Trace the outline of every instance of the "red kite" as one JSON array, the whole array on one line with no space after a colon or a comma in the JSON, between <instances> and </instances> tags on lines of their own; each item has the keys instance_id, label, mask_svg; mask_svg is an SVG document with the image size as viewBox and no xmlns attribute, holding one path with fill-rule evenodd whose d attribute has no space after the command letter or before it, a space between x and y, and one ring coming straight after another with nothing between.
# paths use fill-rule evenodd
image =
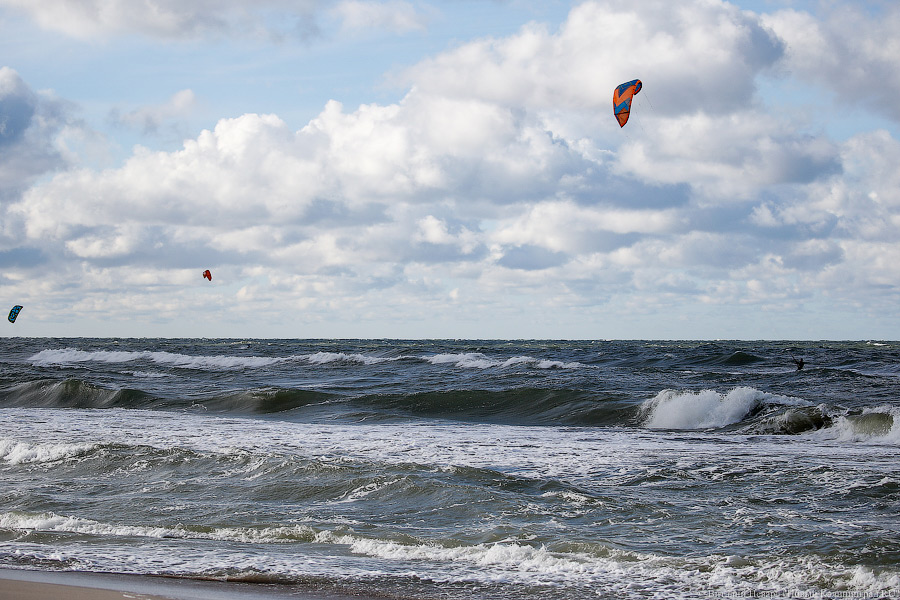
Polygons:
<instances>
[{"instance_id":1,"label":"red kite","mask_svg":"<svg viewBox=\"0 0 900 600\"><path fill-rule=\"evenodd\" d=\"M212 276L210 270L205 270L202 275L202 276L210 281L212 280Z\"/></svg>"}]
</instances>

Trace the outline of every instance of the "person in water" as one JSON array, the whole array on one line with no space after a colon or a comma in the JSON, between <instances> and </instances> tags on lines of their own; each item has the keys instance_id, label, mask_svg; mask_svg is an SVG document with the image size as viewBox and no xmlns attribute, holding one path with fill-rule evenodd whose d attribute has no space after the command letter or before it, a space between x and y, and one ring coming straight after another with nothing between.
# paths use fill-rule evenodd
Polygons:
<instances>
[{"instance_id":1,"label":"person in water","mask_svg":"<svg viewBox=\"0 0 900 600\"><path fill-rule=\"evenodd\" d=\"M804 361L802 357L798 359L793 357L792 356L792 361L794 362L796 366L798 371L803 369L804 365Z\"/></svg>"}]
</instances>

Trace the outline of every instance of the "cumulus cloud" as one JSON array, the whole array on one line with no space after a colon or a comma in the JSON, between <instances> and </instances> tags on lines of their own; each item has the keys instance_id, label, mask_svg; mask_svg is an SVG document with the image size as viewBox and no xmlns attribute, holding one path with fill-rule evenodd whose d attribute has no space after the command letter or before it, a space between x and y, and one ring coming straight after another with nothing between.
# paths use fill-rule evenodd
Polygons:
<instances>
[{"instance_id":1,"label":"cumulus cloud","mask_svg":"<svg viewBox=\"0 0 900 600\"><path fill-rule=\"evenodd\" d=\"M645 82L644 93L666 100L655 107L661 114L724 113L748 106L754 98L756 74L778 62L784 50L782 42L750 14L724 2L678 3L656 0L637 3L623 0L601 2L585 2L573 8L562 29L554 33L541 24L529 24L518 35L474 42L420 63L408 71L407 78L424 91L448 97L478 97L507 106L608 109L613 87L636 76Z\"/></svg>"},{"instance_id":2,"label":"cumulus cloud","mask_svg":"<svg viewBox=\"0 0 900 600\"><path fill-rule=\"evenodd\" d=\"M311 321L338 314L345 319L423 321L449 305L492 315L514 310L519 298L535 312L585 309L620 299L614 310L645 312L657 307L805 302L815 290L849 298L862 290L883 300L896 292L890 278L897 270L882 256L895 254L900 206L896 168L900 147L888 132L870 132L840 143L802 131L766 106L756 91L756 80L785 59L786 46L776 25L724 2L607 2L580 3L556 32L534 23L509 37L468 42L406 70L407 94L397 102L348 108L334 100L297 131L276 115L249 114L223 119L170 153L139 148L121 167L104 170L75 168L31 187L6 213L24 238L20 248L38 248L58 263L56 301L81 311L128 315L180 298L208 307L207 318L236 320L246 310L277 324L287 311ZM620 131L611 114L611 93L616 83L640 76L649 102L636 107L632 122ZM36 95L7 74L11 104L7 144L20 143ZM224 285L238 309L184 288L202 268L216 267L215 286ZM165 105L124 115L138 124L154 123L193 98L186 91ZM340 6L363 15L372 3L348 2ZM379 6L403 15L406 3Z\"/></svg>"},{"instance_id":3,"label":"cumulus cloud","mask_svg":"<svg viewBox=\"0 0 900 600\"><path fill-rule=\"evenodd\" d=\"M774 118L765 110L747 110L720 116L701 113L663 121L654 126L652 137L646 136L626 144L619 155L619 168L624 172L638 176L643 179L663 183L689 183L693 189L709 198L716 198L719 202L752 198L762 186L790 183L808 183L838 171L841 167L837 146L822 136L816 137L785 129L785 123Z\"/></svg>"}]
</instances>

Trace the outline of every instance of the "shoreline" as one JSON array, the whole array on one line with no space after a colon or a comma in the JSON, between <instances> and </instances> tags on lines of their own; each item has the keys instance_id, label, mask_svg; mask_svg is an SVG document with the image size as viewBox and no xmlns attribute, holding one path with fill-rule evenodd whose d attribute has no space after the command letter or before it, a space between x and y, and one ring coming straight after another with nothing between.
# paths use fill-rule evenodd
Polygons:
<instances>
[{"instance_id":1,"label":"shoreline","mask_svg":"<svg viewBox=\"0 0 900 600\"><path fill-rule=\"evenodd\" d=\"M376 600L375 596L363 596L356 594L342 594L304 589L300 586L280 584L247 583L170 577L165 576L74 571L43 571L0 567L0 600L251 600Z\"/></svg>"}]
</instances>

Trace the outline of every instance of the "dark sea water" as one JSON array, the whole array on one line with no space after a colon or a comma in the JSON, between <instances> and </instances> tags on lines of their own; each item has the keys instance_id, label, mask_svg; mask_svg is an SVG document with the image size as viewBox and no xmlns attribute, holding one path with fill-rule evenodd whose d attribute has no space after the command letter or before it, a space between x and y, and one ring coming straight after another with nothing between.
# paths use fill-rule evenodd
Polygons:
<instances>
[{"instance_id":1,"label":"dark sea water","mask_svg":"<svg viewBox=\"0 0 900 600\"><path fill-rule=\"evenodd\" d=\"M900 342L411 341L393 340L54 339L2 338L0 342L0 567L150 574L230 580L411 599L460 598L525 599L771 597L900 598ZM806 368L796 371L791 356L805 358Z\"/></svg>"}]
</instances>

